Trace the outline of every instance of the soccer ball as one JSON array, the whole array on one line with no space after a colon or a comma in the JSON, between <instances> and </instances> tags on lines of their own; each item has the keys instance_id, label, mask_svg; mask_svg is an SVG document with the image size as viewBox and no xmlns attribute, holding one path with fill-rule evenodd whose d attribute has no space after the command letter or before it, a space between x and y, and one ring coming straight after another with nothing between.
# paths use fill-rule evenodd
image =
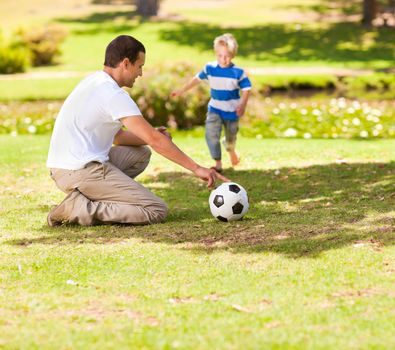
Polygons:
<instances>
[{"instance_id":1,"label":"soccer ball","mask_svg":"<svg viewBox=\"0 0 395 350\"><path fill-rule=\"evenodd\" d=\"M241 219L245 215L249 208L249 205L247 193L243 187L236 183L232 182L225 182L212 191L209 198L209 204L212 215L221 221L227 222Z\"/></svg>"}]
</instances>

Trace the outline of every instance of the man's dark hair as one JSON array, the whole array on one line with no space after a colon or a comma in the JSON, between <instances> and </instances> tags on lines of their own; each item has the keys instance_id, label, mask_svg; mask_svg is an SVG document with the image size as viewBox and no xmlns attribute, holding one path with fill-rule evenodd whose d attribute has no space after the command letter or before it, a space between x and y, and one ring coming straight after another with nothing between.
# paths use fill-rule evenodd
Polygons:
<instances>
[{"instance_id":1,"label":"man's dark hair","mask_svg":"<svg viewBox=\"0 0 395 350\"><path fill-rule=\"evenodd\" d=\"M114 68L125 58L128 58L132 65L138 58L139 52L146 53L145 48L143 44L139 41L131 36L125 35L120 35L111 41L106 48L104 65L109 67Z\"/></svg>"}]
</instances>

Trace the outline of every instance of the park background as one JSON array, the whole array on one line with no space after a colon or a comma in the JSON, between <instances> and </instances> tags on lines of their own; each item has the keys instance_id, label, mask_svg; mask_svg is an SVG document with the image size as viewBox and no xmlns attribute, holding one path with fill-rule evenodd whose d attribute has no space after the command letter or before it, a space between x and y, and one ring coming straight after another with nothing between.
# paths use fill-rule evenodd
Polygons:
<instances>
[{"instance_id":1,"label":"park background","mask_svg":"<svg viewBox=\"0 0 395 350\"><path fill-rule=\"evenodd\" d=\"M0 347L53 349L80 348L205 349L260 349L264 348L329 349L336 347L351 349L390 349L395 346L394 329L395 133L395 46L394 5L392 1L260 0L161 0L157 16L142 16L134 1L21 0L0 2L0 162L3 170L0 179ZM118 34L131 34L146 45L147 57L144 74L129 92L153 125L169 125L176 143L201 164L212 165L204 141L204 121L209 89L203 85L178 100L169 99L169 91L187 81L208 61L213 61L212 40L224 32L233 32L241 48L234 62L248 70L254 87L246 116L242 120L238 147L243 163L233 170L225 157L225 175L246 187L252 207L243 222L224 224L211 217L207 202L209 193L204 184L177 166L156 155L140 181L169 203L170 215L166 223L147 227L110 226L85 228L69 226L55 229L46 227L46 214L63 196L50 179L45 164L51 129L63 99L85 75L102 68L105 45Z\"/></svg>"}]
</instances>

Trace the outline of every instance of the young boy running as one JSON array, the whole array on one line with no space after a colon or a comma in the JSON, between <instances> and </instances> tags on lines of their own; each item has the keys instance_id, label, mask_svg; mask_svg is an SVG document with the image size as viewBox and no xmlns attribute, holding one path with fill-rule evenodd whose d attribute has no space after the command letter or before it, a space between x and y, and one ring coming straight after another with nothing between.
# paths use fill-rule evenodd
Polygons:
<instances>
[{"instance_id":1,"label":"young boy running","mask_svg":"<svg viewBox=\"0 0 395 350\"><path fill-rule=\"evenodd\" d=\"M193 78L184 86L180 89L173 91L171 95L173 97L181 95L190 89L196 86L203 80L207 80L210 86L210 92L211 98L208 105L208 110L206 122L206 130L205 137L212 157L215 161L214 169L218 172L222 172L221 149L220 139L223 126L226 135L223 141L225 148L229 153L230 159L233 166L237 165L240 160L235 148L238 129L239 119L245 111L251 87L251 83L243 69L232 63L232 59L236 56L238 45L232 34L226 33L214 39L214 49L217 60L206 64L202 71Z\"/></svg>"}]
</instances>

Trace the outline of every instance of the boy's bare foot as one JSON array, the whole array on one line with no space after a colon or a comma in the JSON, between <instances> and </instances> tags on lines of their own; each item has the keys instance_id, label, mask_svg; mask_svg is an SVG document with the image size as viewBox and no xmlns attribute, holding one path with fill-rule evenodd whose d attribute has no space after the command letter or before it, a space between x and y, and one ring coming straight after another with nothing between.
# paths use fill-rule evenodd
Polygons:
<instances>
[{"instance_id":1,"label":"boy's bare foot","mask_svg":"<svg viewBox=\"0 0 395 350\"><path fill-rule=\"evenodd\" d=\"M229 153L232 166L235 166L239 164L240 163L240 159L238 155L235 151L230 151Z\"/></svg>"}]
</instances>

